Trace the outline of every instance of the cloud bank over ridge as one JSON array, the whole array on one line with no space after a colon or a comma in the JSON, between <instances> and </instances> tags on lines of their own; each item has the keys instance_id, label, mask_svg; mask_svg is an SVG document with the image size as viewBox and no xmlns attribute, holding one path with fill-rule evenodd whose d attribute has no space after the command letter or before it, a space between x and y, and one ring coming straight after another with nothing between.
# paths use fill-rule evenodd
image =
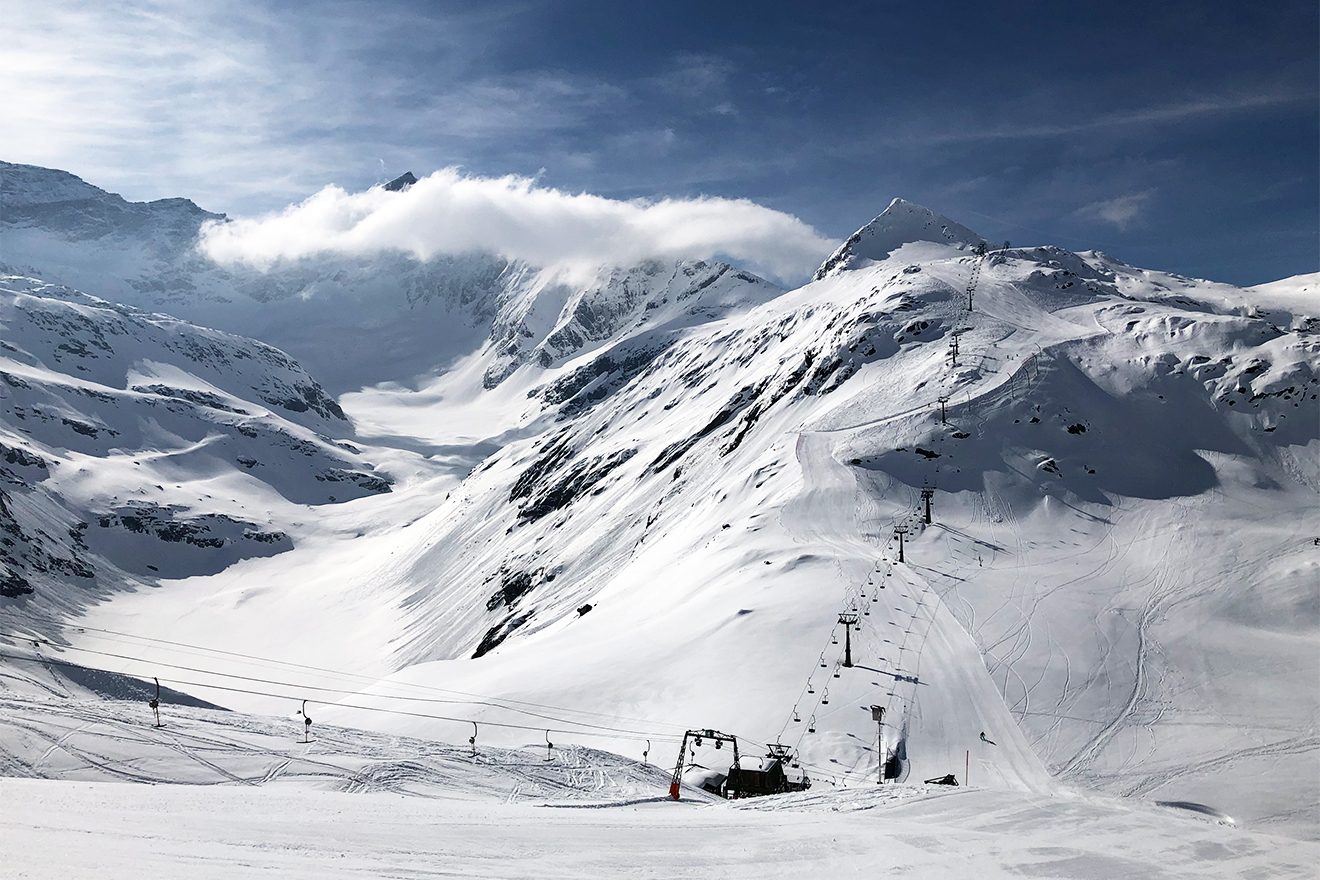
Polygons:
<instances>
[{"instance_id":1,"label":"cloud bank over ridge","mask_svg":"<svg viewBox=\"0 0 1320 880\"><path fill-rule=\"evenodd\" d=\"M748 200L709 197L621 200L541 186L532 178L513 175L495 178L465 175L457 168L443 168L423 178L405 191L388 191L378 186L356 194L329 185L302 202L265 215L207 224L199 248L215 262L267 269L280 262L333 255L367 256L386 251L402 251L421 259L471 252L489 252L542 267L629 265L648 258L723 258L782 282L802 281L836 245L798 218Z\"/></svg>"}]
</instances>

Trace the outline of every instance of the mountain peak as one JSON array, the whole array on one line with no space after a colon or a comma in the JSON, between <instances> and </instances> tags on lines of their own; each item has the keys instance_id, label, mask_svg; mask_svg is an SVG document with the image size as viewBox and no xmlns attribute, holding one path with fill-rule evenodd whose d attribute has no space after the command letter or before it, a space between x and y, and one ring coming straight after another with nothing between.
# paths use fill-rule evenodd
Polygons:
<instances>
[{"instance_id":1,"label":"mountain peak","mask_svg":"<svg viewBox=\"0 0 1320 880\"><path fill-rule=\"evenodd\" d=\"M982 240L978 234L966 227L921 205L896 197L883 212L853 234L822 264L813 277L818 280L848 269L858 268L867 261L884 260L903 244L920 241L949 245L960 249L973 246Z\"/></svg>"},{"instance_id":2,"label":"mountain peak","mask_svg":"<svg viewBox=\"0 0 1320 880\"><path fill-rule=\"evenodd\" d=\"M407 171L382 186L386 191L402 191L407 189L419 181L411 171Z\"/></svg>"}]
</instances>

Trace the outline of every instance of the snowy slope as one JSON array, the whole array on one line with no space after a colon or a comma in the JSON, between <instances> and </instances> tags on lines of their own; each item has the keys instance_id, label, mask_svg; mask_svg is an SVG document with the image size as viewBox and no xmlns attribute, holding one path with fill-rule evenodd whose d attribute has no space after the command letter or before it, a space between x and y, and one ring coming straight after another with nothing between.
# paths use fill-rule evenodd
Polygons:
<instances>
[{"instance_id":1,"label":"snowy slope","mask_svg":"<svg viewBox=\"0 0 1320 880\"><path fill-rule=\"evenodd\" d=\"M1320 487L1314 278L1248 290L1137 269L1099 253L1036 247L994 251L982 264L971 313L963 294L976 267L973 232L901 200L852 238L807 287L781 294L720 266L603 270L592 284L556 287L535 271L468 315L471 336L449 339L445 368L410 384L366 388L340 399L364 447L401 463L393 493L337 506L335 516L306 524L293 550L107 601L78 619L72 646L108 654L106 630L247 654L244 658L137 640L125 660L68 650L75 661L193 683L185 689L225 706L287 714L307 683L341 690L321 715L341 724L461 742L471 726L401 710L407 697L448 689L449 714L486 722L527 720L527 701L554 707L583 742L627 752L636 742L601 727L670 736L688 726L727 728L755 748L775 740L798 746L819 780L873 780L883 759L909 781L952 773L977 785L1046 794L1062 781L1138 798L1210 802L1248 824L1314 836L1319 707L1313 685L1320 642L1312 520ZM207 689L226 680L170 666L272 677L267 659L310 664L337 674L288 671L263 696ZM857 610L853 668L839 667L845 639L838 612ZM935 489L933 524L916 517L922 485ZM489 741L518 746L525 737L482 728ZM697 763L717 767L729 757L706 748ZM887 708L881 742L870 706ZM909 528L900 563L894 526ZM676 303L708 278L689 306Z\"/></svg>"},{"instance_id":2,"label":"snowy slope","mask_svg":"<svg viewBox=\"0 0 1320 880\"><path fill-rule=\"evenodd\" d=\"M0 734L8 746L0 782L0 846L13 876L222 876L279 870L282 876L417 876L435 872L482 877L667 876L802 877L832 871L850 875L882 871L918 877L1115 876L1208 877L1308 877L1318 846L1233 826L1235 820L1173 805L1149 805L1065 792L1038 794L913 784L818 787L805 793L730 802L687 788L678 804L665 797L668 772L652 763L577 746L529 744L517 750L440 743L314 724L304 744L300 717L260 718L181 704L167 692L159 729L141 701L90 700L72 695L87 689L73 669L38 663L24 667L51 689L45 697L0 697Z\"/></svg>"},{"instance_id":3,"label":"snowy slope","mask_svg":"<svg viewBox=\"0 0 1320 880\"><path fill-rule=\"evenodd\" d=\"M0 285L0 483L0 591L27 611L70 610L127 587L224 570L242 559L286 553L295 545L287 529L298 509L388 492L391 480L362 458L356 447L333 437L353 434L343 411L295 361L268 345L103 301L78 291L19 276L1 276Z\"/></svg>"}]
</instances>

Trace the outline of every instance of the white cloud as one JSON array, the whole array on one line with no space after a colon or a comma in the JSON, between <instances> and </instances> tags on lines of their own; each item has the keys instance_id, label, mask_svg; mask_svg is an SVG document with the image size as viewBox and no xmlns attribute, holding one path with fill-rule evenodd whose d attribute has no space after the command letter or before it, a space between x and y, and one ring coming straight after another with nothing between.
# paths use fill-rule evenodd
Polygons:
<instances>
[{"instance_id":1,"label":"white cloud","mask_svg":"<svg viewBox=\"0 0 1320 880\"><path fill-rule=\"evenodd\" d=\"M402 193L376 187L355 194L331 185L300 203L270 214L206 226L200 247L214 261L268 268L279 262L335 254L364 256L385 251L404 251L422 260L441 255L486 251L546 268L630 264L646 258L725 258L778 280L797 280L807 275L835 245L797 217L742 199L707 197L627 201L545 187L527 177L482 178L449 167L432 173Z\"/></svg>"},{"instance_id":2,"label":"white cloud","mask_svg":"<svg viewBox=\"0 0 1320 880\"><path fill-rule=\"evenodd\" d=\"M1084 206L1075 212L1080 216L1109 223L1121 230L1129 227L1144 211L1146 206L1153 194L1152 189L1110 199L1097 201Z\"/></svg>"},{"instance_id":3,"label":"white cloud","mask_svg":"<svg viewBox=\"0 0 1320 880\"><path fill-rule=\"evenodd\" d=\"M0 95L4 95L3 159L69 170L135 200L185 195L214 211L253 210L282 205L329 179L371 181L380 156L391 174L424 163L467 161L513 139L538 139L587 124L626 98L622 87L556 70L493 71L486 60L490 44L506 33L519 4L425 5L417 8L349 3L318 4L313 15L255 0L0 0Z\"/></svg>"}]
</instances>

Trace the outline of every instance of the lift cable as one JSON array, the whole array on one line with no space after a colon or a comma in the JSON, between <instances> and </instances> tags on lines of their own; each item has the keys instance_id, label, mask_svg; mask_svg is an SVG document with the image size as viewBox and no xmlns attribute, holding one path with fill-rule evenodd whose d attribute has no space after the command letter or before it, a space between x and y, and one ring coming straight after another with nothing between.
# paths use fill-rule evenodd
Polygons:
<instances>
[{"instance_id":1,"label":"lift cable","mask_svg":"<svg viewBox=\"0 0 1320 880\"><path fill-rule=\"evenodd\" d=\"M672 741L679 741L681 737L661 733L592 731L566 728L559 728L484 720L479 720L480 724L494 727L541 732L546 731L574 736L592 736L643 741L647 738ZM227 692L297 701L302 698L297 695L177 679L167 679L165 684L212 689ZM467 724L474 723L474 719L404 710L337 702L334 707ZM88 665L42 657L28 657L0 652L0 659L76 669L114 675L134 677L130 674ZM279 682L270 682L276 686L286 686Z\"/></svg>"},{"instance_id":2,"label":"lift cable","mask_svg":"<svg viewBox=\"0 0 1320 880\"><path fill-rule=\"evenodd\" d=\"M39 618L27 614L29 620L79 632L100 633L197 652L207 652L261 664L289 667L346 679L354 679L373 684L381 683L381 678L367 675L302 664L238 652L175 641ZM679 728L683 725L651 719L631 717L461 691L408 682L387 682L388 687L407 688L428 692L475 698L470 701L455 700L451 701L439 700L435 702L475 702L515 711L522 711L514 706L523 706L664 727ZM69 649L88 651L92 650L51 643L52 647L62 650ZM372 695L395 699L412 699L408 697L379 694ZM32 636L20 636L21 639L31 640ZM355 694L362 691L344 691ZM106 637L105 641L117 641Z\"/></svg>"}]
</instances>

